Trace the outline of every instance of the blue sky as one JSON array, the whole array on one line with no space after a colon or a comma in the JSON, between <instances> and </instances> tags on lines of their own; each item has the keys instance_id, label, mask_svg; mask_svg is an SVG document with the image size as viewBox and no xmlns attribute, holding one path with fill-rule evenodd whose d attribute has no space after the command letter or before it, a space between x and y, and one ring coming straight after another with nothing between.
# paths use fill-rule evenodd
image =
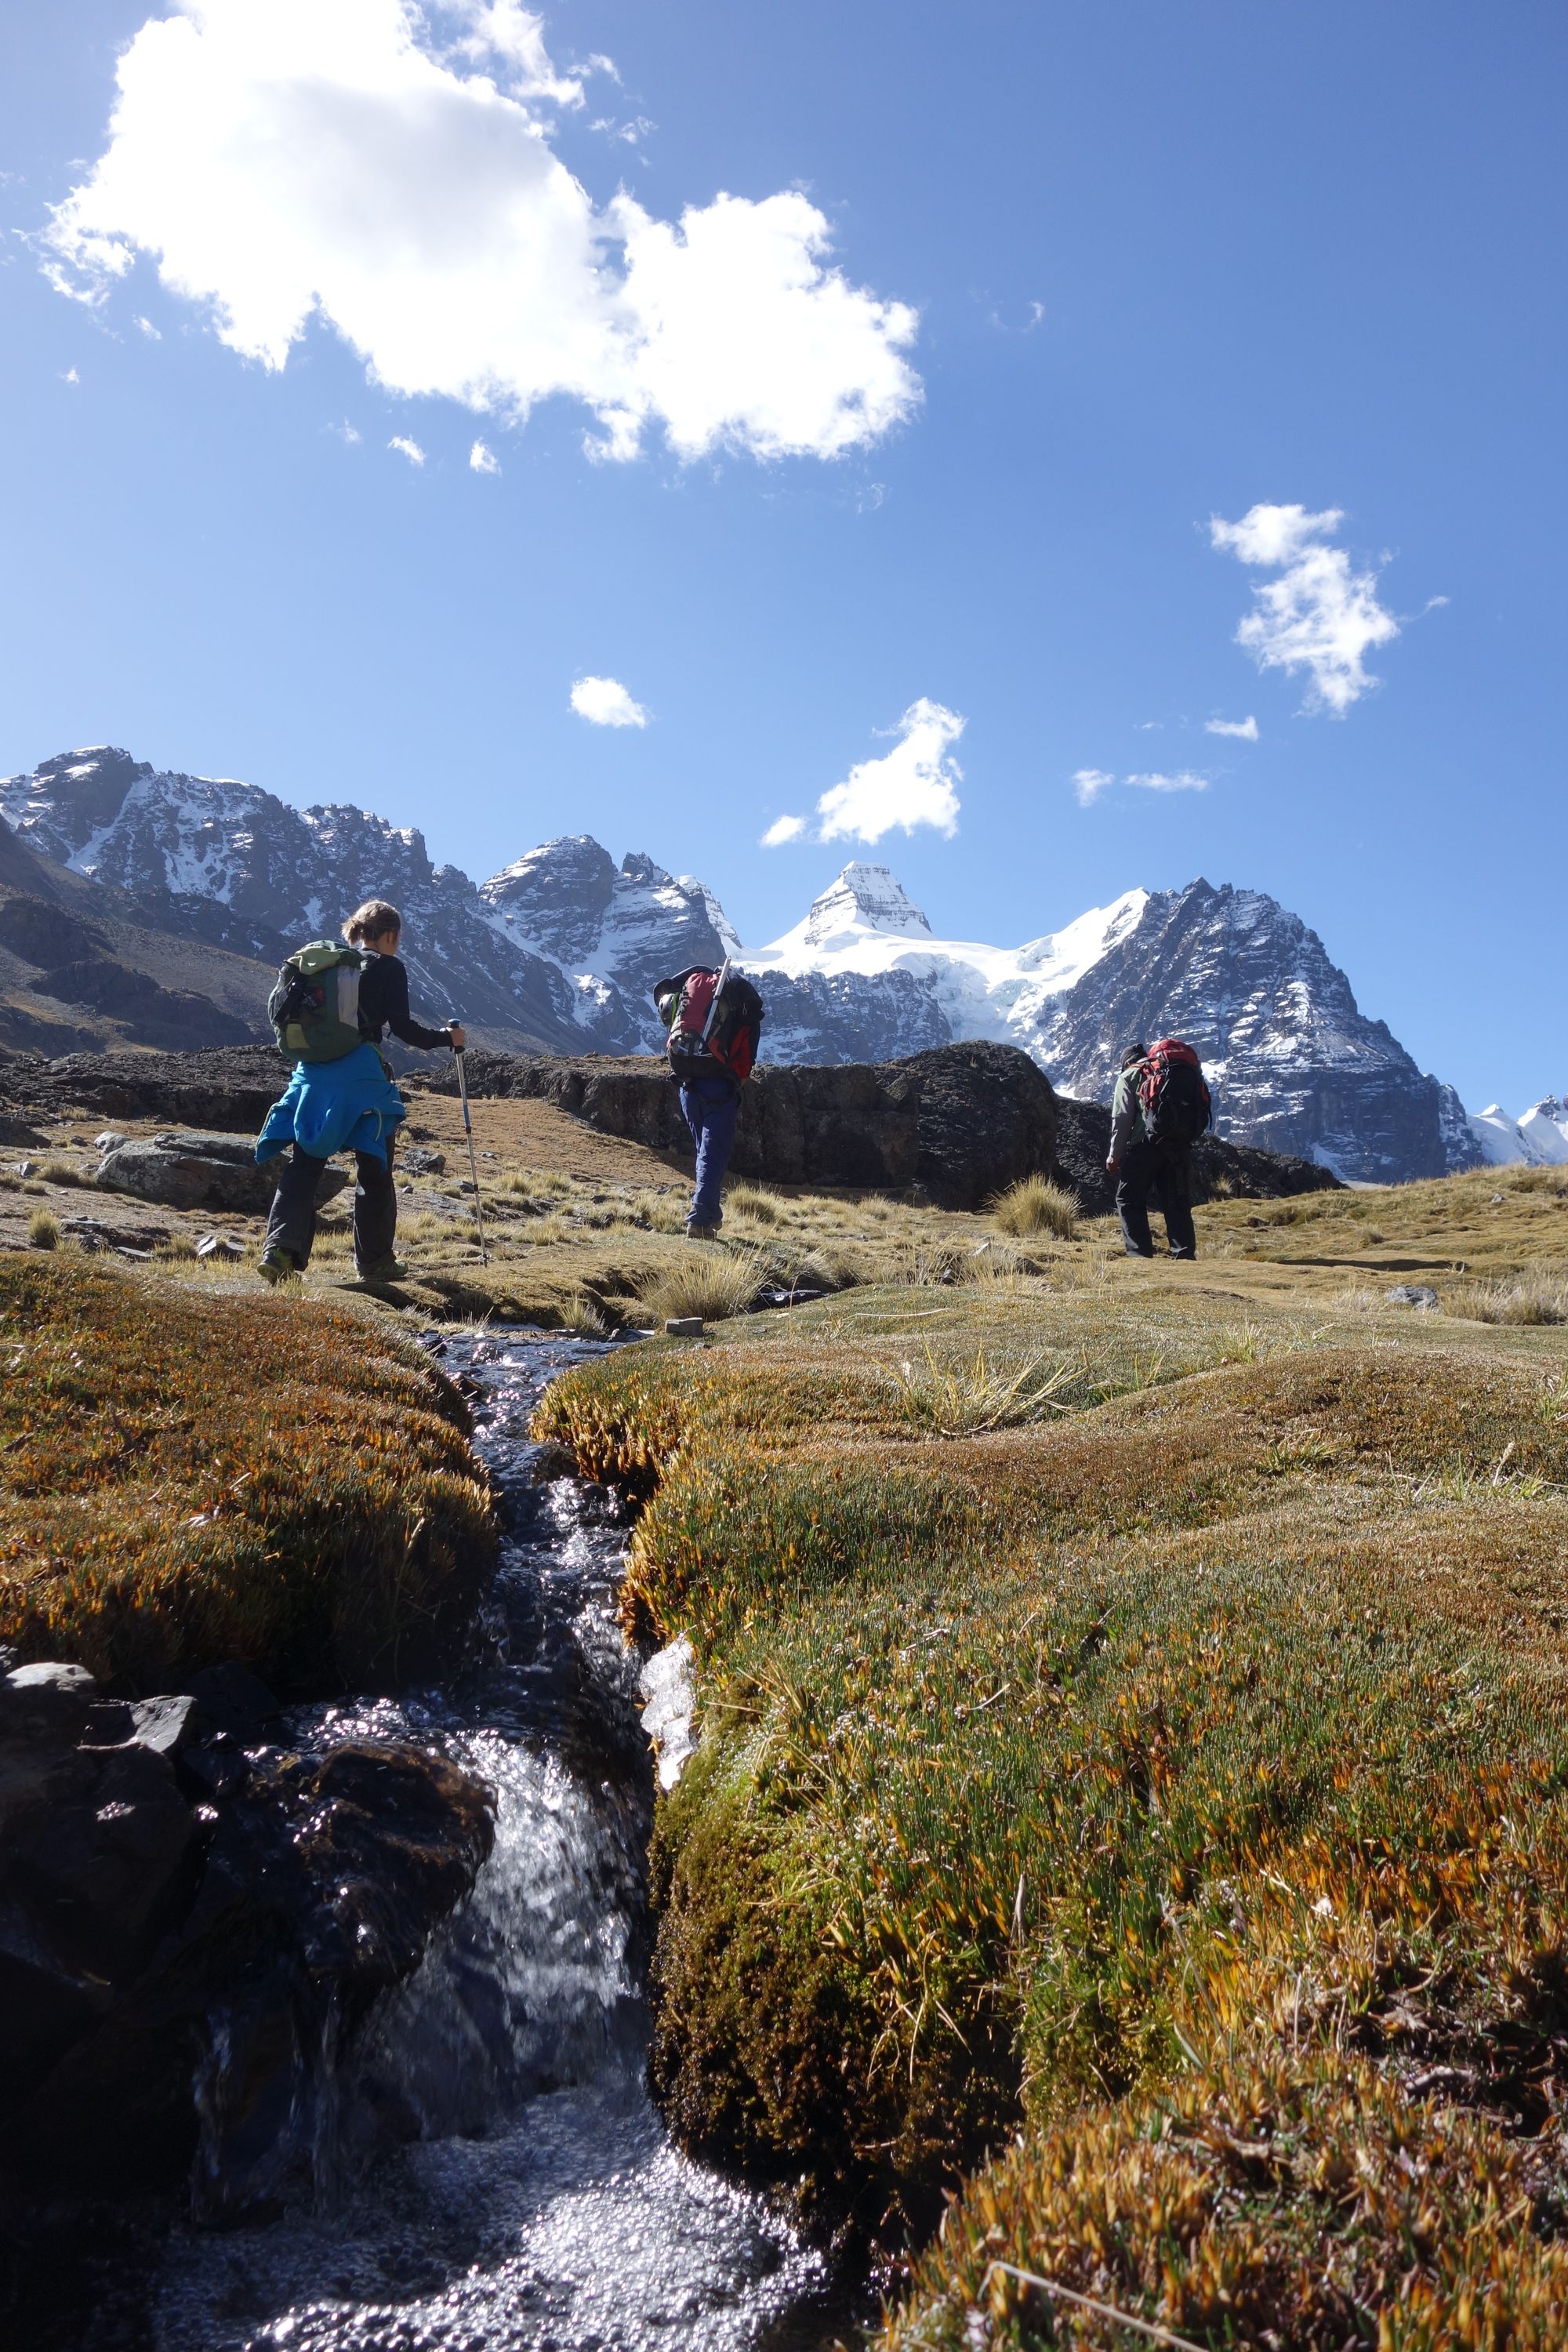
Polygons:
<instances>
[{"instance_id":1,"label":"blue sky","mask_svg":"<svg viewBox=\"0 0 1568 2352\"><path fill-rule=\"evenodd\" d=\"M666 6L574 0L531 21L512 0L474 0L426 16L407 103L392 95L398 0L191 0L179 45L143 47L136 119L110 148L119 54L167 10L140 0L1 6L1 768L106 739L159 764L247 777L296 802L346 798L424 829L433 852L482 876L552 833L584 830L710 880L750 942L774 937L852 854L889 863L945 934L1017 941L1131 887L1226 880L1270 890L1316 927L1373 1013L1476 1107L1568 1086L1562 1005L1564 179L1560 158L1568 16L1550 5L1192 5ZM342 56L292 56L283 99L255 56L257 12ZM331 317L289 340L291 271L411 394L379 386ZM647 724L595 725L569 698L582 677L616 680ZM1258 667L1291 646L1272 588L1320 646L1315 663ZM1210 524L1300 508L1217 546ZM514 299L523 247L541 268L538 299ZM1256 742L1205 728L1256 720Z\"/></svg>"}]
</instances>

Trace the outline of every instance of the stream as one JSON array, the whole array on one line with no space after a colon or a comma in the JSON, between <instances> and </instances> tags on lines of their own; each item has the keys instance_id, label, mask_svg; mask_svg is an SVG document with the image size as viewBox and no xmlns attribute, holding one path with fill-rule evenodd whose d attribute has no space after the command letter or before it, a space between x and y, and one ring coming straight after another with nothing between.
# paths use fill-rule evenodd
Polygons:
<instances>
[{"instance_id":1,"label":"stream","mask_svg":"<svg viewBox=\"0 0 1568 2352\"><path fill-rule=\"evenodd\" d=\"M444 1341L443 1368L474 1383L475 1443L502 1494L503 1558L469 1667L442 1688L296 1712L289 1740L308 1749L365 1735L437 1747L495 1790L497 1840L474 1887L345 2052L335 2051L329 2021L300 2105L277 2221L225 2231L200 2225L217 2138L209 2135L196 2166L194 2220L171 2234L153 2297L155 2352L811 2352L854 2334L858 2305L770 2205L686 2158L671 2142L643 2086L647 2021L642 1989L649 1940L645 1863L654 1787L634 1655L624 1648L614 1611L627 1531L615 1496L569 1477L536 1484L540 1453L526 1433L539 1395L558 1374L604 1348L555 1334L497 1331ZM222 2110L226 2048L219 2018L197 2093L205 2113Z\"/></svg>"}]
</instances>

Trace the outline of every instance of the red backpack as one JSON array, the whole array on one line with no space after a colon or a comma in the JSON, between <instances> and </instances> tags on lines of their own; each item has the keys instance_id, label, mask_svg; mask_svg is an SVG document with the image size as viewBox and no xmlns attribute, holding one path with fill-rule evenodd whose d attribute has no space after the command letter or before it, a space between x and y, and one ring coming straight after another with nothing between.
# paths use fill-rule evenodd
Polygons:
<instances>
[{"instance_id":1,"label":"red backpack","mask_svg":"<svg viewBox=\"0 0 1568 2352\"><path fill-rule=\"evenodd\" d=\"M712 1071L715 1062L739 1087L749 1077L754 1064L764 1012L762 1001L752 982L727 964L720 971L696 966L655 984L654 1001L668 1032L667 1049L674 1076L682 1082Z\"/></svg>"},{"instance_id":2,"label":"red backpack","mask_svg":"<svg viewBox=\"0 0 1568 2352\"><path fill-rule=\"evenodd\" d=\"M1194 1141L1212 1123L1212 1101L1196 1051L1182 1040L1167 1038L1157 1041L1150 1049L1140 1072L1137 1089L1146 1135L1151 1141Z\"/></svg>"}]
</instances>

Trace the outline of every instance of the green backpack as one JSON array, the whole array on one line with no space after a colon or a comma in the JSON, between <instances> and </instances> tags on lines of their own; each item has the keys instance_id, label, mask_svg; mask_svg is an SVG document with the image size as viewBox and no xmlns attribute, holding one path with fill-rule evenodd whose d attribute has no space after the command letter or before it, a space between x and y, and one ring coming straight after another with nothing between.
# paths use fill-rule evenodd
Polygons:
<instances>
[{"instance_id":1,"label":"green backpack","mask_svg":"<svg viewBox=\"0 0 1568 2352\"><path fill-rule=\"evenodd\" d=\"M292 1060L322 1064L342 1058L364 1042L359 1024L359 981L369 958L359 950L338 940L323 940L309 943L282 964L267 1008L281 1051Z\"/></svg>"}]
</instances>

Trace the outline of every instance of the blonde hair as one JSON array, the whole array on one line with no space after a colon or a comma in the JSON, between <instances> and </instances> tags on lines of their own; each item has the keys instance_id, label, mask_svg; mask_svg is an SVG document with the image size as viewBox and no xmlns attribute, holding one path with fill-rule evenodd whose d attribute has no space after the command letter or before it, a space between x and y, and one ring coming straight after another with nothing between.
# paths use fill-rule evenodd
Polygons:
<instances>
[{"instance_id":1,"label":"blonde hair","mask_svg":"<svg viewBox=\"0 0 1568 2352\"><path fill-rule=\"evenodd\" d=\"M363 903L344 922L344 936L351 944L357 944L395 932L401 933L402 919L399 910L384 900L371 898Z\"/></svg>"}]
</instances>

